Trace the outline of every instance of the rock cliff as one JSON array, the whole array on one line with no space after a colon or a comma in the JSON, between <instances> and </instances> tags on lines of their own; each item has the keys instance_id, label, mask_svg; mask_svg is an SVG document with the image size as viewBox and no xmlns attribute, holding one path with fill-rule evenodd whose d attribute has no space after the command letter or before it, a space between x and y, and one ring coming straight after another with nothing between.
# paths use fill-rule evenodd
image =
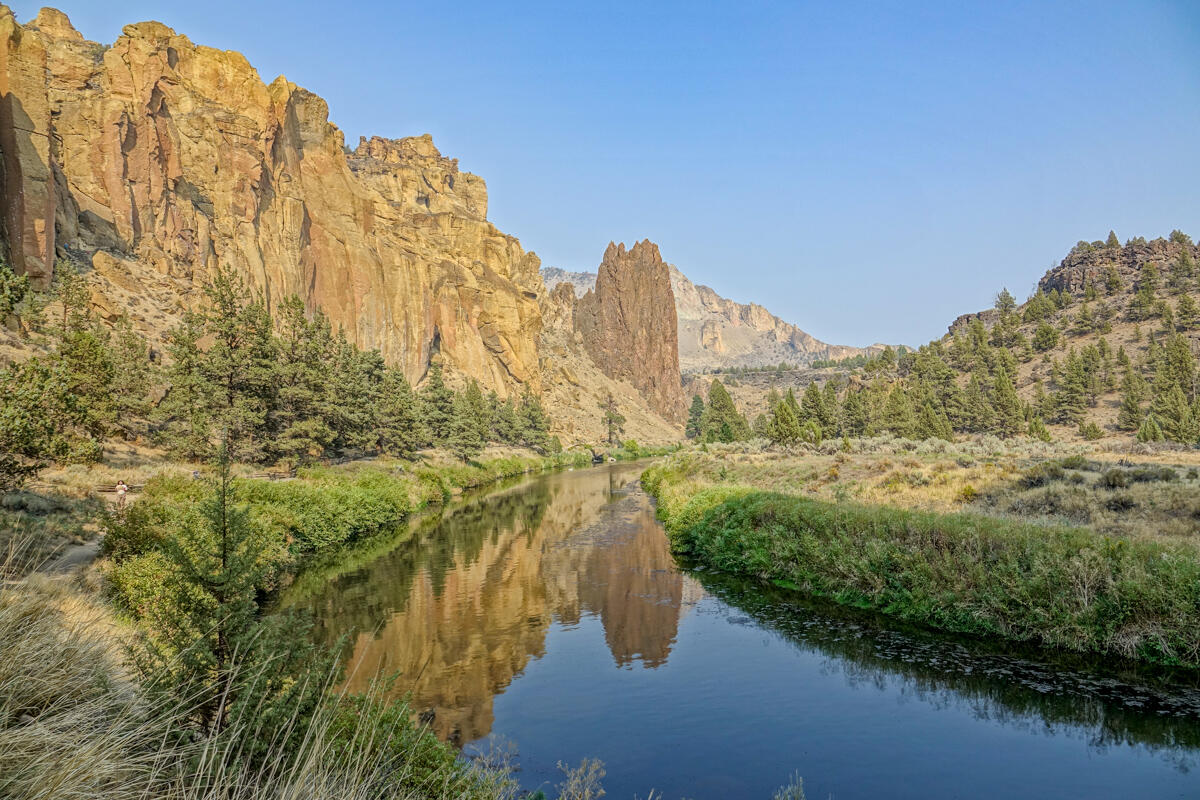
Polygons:
<instances>
[{"instance_id":1,"label":"rock cliff","mask_svg":"<svg viewBox=\"0 0 1200 800\"><path fill-rule=\"evenodd\" d=\"M663 261L658 246L645 239L627 250L624 244L609 243L598 271L595 287L587 291L575 306L574 323L585 348L602 372L616 380L628 380L645 398L651 408L667 419L679 420L685 411L680 370L676 309L668 265Z\"/></svg>"},{"instance_id":2,"label":"rock cliff","mask_svg":"<svg viewBox=\"0 0 1200 800\"><path fill-rule=\"evenodd\" d=\"M55 260L64 256L86 268L98 305L128 312L148 335L161 335L180 308L198 302L198 288L221 267L239 272L273 305L286 295L299 294L311 308L320 307L360 346L378 348L414 380L420 379L437 351L449 367L505 395L539 383L537 341L540 328L538 258L488 222L486 184L439 153L428 136L396 140L371 138L349 152L322 99L280 77L267 86L241 54L196 45L158 22L131 24L110 48L84 40L61 12L45 8L32 23L20 25L9 8L0 6L0 221L8 255L15 268L43 288L52 278ZM158 300L139 310L134 301Z\"/></svg>"},{"instance_id":3,"label":"rock cliff","mask_svg":"<svg viewBox=\"0 0 1200 800\"><path fill-rule=\"evenodd\" d=\"M723 367L776 365L782 362L804 365L816 360L836 359L881 351L884 345L873 345L863 348L825 343L774 315L755 303L743 304L724 298L707 286L693 284L676 266L669 265L670 280L675 302L680 368L685 373L700 372ZM556 268L543 268L541 272L545 285L552 288L567 283L578 298L596 284L596 273L568 271Z\"/></svg>"}]
</instances>

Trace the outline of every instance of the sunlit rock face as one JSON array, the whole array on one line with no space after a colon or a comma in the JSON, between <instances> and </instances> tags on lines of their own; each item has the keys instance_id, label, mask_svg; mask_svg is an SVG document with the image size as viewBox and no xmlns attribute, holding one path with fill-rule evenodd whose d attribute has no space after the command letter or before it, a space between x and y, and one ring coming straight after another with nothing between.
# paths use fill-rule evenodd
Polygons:
<instances>
[{"instance_id":1,"label":"sunlit rock face","mask_svg":"<svg viewBox=\"0 0 1200 800\"><path fill-rule=\"evenodd\" d=\"M575 328L592 359L605 374L617 380L627 380L635 386L653 409L667 419L680 419L685 411L680 372L676 309L668 265L663 261L657 245L645 239L628 249L622 244L609 243L598 271L595 287L585 293L575 305Z\"/></svg>"},{"instance_id":2,"label":"sunlit rock face","mask_svg":"<svg viewBox=\"0 0 1200 800\"><path fill-rule=\"evenodd\" d=\"M415 381L423 375L433 353L439 351L449 369L474 378L503 395L539 385L537 339L540 328L538 259L488 222L485 182L439 154L429 137L364 140L351 152L329 119L326 101L280 77L267 86L241 54L196 45L158 22L131 24L110 48L84 40L62 13L47 9L24 27L0 5L0 148L3 152L0 217L9 256L16 269L44 288L51 280L56 256L67 256L85 267L101 256L107 272L125 272L125 284L171 282L165 297L182 307L198 303L198 289L220 266L238 272L273 305L286 295L299 294L311 308L320 307L361 347L377 347ZM133 317L151 337L170 323L172 308L163 305ZM102 295L109 286L101 276L90 276Z\"/></svg>"}]
</instances>

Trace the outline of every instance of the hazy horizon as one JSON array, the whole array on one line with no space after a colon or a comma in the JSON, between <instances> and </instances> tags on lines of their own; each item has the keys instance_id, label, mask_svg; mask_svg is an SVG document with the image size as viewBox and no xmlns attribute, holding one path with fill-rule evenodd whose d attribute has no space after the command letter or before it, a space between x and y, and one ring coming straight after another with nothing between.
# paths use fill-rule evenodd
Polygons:
<instances>
[{"instance_id":1,"label":"hazy horizon","mask_svg":"<svg viewBox=\"0 0 1200 800\"><path fill-rule=\"evenodd\" d=\"M105 4L59 3L85 37L108 44L131 22L155 18L200 44L243 52L267 83L280 73L330 102L330 116L352 146L361 134L399 137L431 133L440 150L489 183L489 218L554 268L594 272L607 242L651 238L689 278L741 303L755 302L828 343L862 345L879 341L917 345L942 334L956 315L984 308L1003 285L1020 298L1078 240L1165 236L1174 228L1200 235L1194 133L1200 122L1200 9L1184 2L1017 4L847 4L830 9L808 4L704 7L682 4L581 6L460 4L451 9L364 2L337 16L316 3L188 3L118 0ZM22 22L35 16L40 3L10 3Z\"/></svg>"}]
</instances>

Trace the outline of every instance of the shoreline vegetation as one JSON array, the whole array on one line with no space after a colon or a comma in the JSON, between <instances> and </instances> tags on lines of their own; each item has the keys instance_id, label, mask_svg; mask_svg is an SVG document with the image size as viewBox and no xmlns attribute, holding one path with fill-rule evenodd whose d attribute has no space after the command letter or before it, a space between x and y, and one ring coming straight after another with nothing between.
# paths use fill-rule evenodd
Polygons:
<instances>
[{"instance_id":1,"label":"shoreline vegetation","mask_svg":"<svg viewBox=\"0 0 1200 800\"><path fill-rule=\"evenodd\" d=\"M919 443L885 438L767 453L754 444L708 446L661 459L643 472L642 484L655 499L674 551L709 569L748 577L947 631L1026 642L1058 649L1191 669L1200 667L1200 552L1192 532L1158 530L1155 514L1197 513L1179 505L1200 502L1195 466L1163 464L1162 457L1135 465L1032 444L1039 456L1021 455L1019 443ZM1194 462L1193 453L1169 452L1164 456Z\"/></svg>"},{"instance_id":2,"label":"shoreline vegetation","mask_svg":"<svg viewBox=\"0 0 1200 800\"><path fill-rule=\"evenodd\" d=\"M342 672L339 653L309 645L308 621L299 614L273 612L270 599L305 569L400 525L421 510L445 506L457 493L528 474L592 464L591 452L498 458L472 463L422 464L389 459L301 469L292 481L235 478L227 459L199 480L178 469L148 479L140 496L125 509L103 512L102 562L76 575L50 576L6 565L13 579L0 588L0 796L19 798L220 798L227 800L270 798L522 798L504 752L467 760L416 721L407 705L386 699L388 675L364 695L337 692ZM587 760L576 768L565 766L560 798L596 797L603 768ZM24 513L61 513L70 525L97 511L94 503L76 506L48 498L44 506L5 504L5 526ZM617 461L661 454L674 448L643 449L632 443L605 456Z\"/></svg>"}]
</instances>

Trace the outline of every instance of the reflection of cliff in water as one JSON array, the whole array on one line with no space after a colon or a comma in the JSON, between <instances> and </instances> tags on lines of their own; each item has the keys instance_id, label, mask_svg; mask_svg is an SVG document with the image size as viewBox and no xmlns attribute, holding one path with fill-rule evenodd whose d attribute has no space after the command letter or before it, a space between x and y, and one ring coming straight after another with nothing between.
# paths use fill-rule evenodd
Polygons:
<instances>
[{"instance_id":1,"label":"reflection of cliff in water","mask_svg":"<svg viewBox=\"0 0 1200 800\"><path fill-rule=\"evenodd\" d=\"M993 719L1012 727L1086 737L1090 746L1100 749L1118 745L1141 745L1165 754L1183 771L1194 767L1195 755L1187 752L1200 746L1200 676L1188 673L1148 675L1144 667L1123 674L1113 663L1095 664L1084 658L1031 652L1025 657L1008 647L902 627L886 620L824 602L806 600L794 594L755 582L698 572L704 590L749 615L755 622L778 632L799 649L828 657L827 669L841 671L850 684L881 685L900 678L902 691L939 707L966 706L980 719Z\"/></svg>"},{"instance_id":2,"label":"reflection of cliff in water","mask_svg":"<svg viewBox=\"0 0 1200 800\"><path fill-rule=\"evenodd\" d=\"M376 676L397 675L396 694L410 693L415 711L434 711L432 727L443 738L464 742L486 735L492 726L492 698L523 670L531 657L542 656L546 634L552 620L574 625L587 613L600 617L616 664L627 667L637 659L650 668L665 662L676 634L686 579L674 569L667 542L644 501L622 500L621 486L636 477L636 468L616 466L535 480L505 492L489 495L420 525L411 539L359 571L341 576L307 601L327 642L347 632L353 636L347 685L353 691L365 690Z\"/></svg>"}]
</instances>

